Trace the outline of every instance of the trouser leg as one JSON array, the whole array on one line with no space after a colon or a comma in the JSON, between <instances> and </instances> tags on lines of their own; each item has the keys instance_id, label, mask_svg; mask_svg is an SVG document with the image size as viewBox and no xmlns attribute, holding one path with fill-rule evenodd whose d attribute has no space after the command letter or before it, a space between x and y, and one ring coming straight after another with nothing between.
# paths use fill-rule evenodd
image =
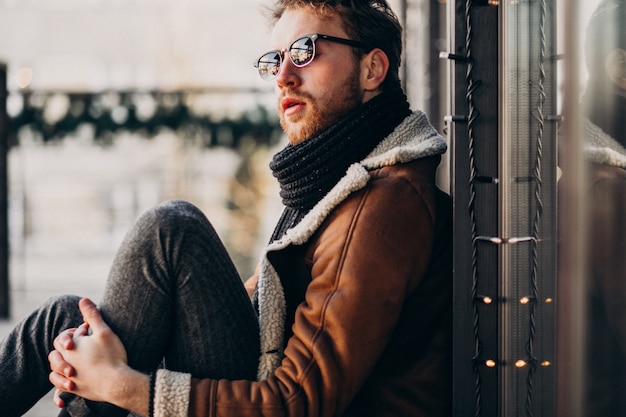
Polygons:
<instances>
[{"instance_id":1,"label":"trouser leg","mask_svg":"<svg viewBox=\"0 0 626 417\"><path fill-rule=\"evenodd\" d=\"M77 326L83 321L78 308L78 297L72 296L64 296L50 299L34 312L20 321L16 327L12 330L0 344L0 414L4 417L20 416L29 409L53 387L48 380L50 369L47 357L52 348L52 343L55 337L62 331L68 328Z\"/></svg>"},{"instance_id":2,"label":"trouser leg","mask_svg":"<svg viewBox=\"0 0 626 417\"><path fill-rule=\"evenodd\" d=\"M257 318L240 278L222 243L206 218L196 207L182 201L172 201L159 206L143 215L128 233L115 258L100 308L105 319L127 348L129 363L133 368L146 372L156 369L163 360L168 369L191 373L197 377L237 379L255 379L260 348Z\"/></svg>"}]
</instances>

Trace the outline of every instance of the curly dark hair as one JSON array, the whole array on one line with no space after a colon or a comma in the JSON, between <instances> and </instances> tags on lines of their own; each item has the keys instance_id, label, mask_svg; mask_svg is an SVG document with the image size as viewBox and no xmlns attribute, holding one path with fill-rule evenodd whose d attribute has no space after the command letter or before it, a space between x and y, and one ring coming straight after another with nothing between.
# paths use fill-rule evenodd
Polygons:
<instances>
[{"instance_id":1,"label":"curly dark hair","mask_svg":"<svg viewBox=\"0 0 626 417\"><path fill-rule=\"evenodd\" d=\"M354 48L356 56L359 57L375 48L379 48L384 51L390 62L390 67L386 78L380 87L386 89L399 84L399 68L401 63L402 47L402 27L396 15L385 0L277 0L270 10L273 25L282 16L286 9L309 8L322 17L327 17L336 15L340 17L344 25L344 29L350 38L361 42L367 46L366 50Z\"/></svg>"}]
</instances>

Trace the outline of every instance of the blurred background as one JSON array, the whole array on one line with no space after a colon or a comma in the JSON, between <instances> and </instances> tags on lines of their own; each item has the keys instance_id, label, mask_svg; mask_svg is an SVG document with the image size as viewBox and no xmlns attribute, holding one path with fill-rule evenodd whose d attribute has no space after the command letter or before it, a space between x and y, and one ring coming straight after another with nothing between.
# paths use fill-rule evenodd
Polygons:
<instances>
[{"instance_id":1,"label":"blurred background","mask_svg":"<svg viewBox=\"0 0 626 417\"><path fill-rule=\"evenodd\" d=\"M215 1L123 0L41 0L0 2L0 61L7 64L8 112L11 118L9 163L11 268L11 294L14 308L39 301L34 289L46 296L51 292L99 293L114 251L129 226L142 211L170 198L191 200L205 211L229 246L243 276L250 274L254 261L254 250L268 234L261 230L263 216L275 214L262 203L273 185L264 175L271 148L280 142L281 136L274 110L272 85L260 81L251 63L266 44L267 27L258 0Z\"/></svg>"}]
</instances>

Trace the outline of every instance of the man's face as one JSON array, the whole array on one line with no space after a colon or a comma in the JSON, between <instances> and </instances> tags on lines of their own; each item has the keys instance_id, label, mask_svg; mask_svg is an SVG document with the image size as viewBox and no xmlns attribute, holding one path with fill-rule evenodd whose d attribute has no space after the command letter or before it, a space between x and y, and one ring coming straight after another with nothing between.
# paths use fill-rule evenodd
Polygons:
<instances>
[{"instance_id":1,"label":"man's face","mask_svg":"<svg viewBox=\"0 0 626 417\"><path fill-rule=\"evenodd\" d=\"M363 101L363 90L360 84L360 66L350 46L318 39L315 46L316 50L315 57L311 63L304 67L299 68L293 65L286 52L278 75L275 81L278 95L278 109L281 125L292 144L298 144L331 125ZM294 10L288 8L273 29L271 37L272 48L279 50L286 48L301 36L316 33L344 38L348 38L338 17L323 20L306 8Z\"/></svg>"}]
</instances>

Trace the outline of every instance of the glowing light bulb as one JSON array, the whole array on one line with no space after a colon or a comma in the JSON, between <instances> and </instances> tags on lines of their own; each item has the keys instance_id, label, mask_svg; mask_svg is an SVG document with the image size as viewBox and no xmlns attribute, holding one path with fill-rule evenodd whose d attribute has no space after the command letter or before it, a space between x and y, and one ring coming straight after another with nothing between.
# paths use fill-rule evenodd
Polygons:
<instances>
[{"instance_id":1,"label":"glowing light bulb","mask_svg":"<svg viewBox=\"0 0 626 417\"><path fill-rule=\"evenodd\" d=\"M30 86L31 83L33 79L33 71L31 68L27 67L21 67L17 72L17 81L19 88L24 89Z\"/></svg>"}]
</instances>

